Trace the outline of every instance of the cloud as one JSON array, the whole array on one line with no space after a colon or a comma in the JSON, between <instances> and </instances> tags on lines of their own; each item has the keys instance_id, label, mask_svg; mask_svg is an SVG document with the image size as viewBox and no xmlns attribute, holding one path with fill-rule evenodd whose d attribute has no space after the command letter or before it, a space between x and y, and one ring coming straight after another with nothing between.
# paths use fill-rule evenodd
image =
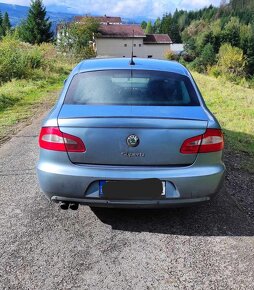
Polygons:
<instances>
[{"instance_id":1,"label":"cloud","mask_svg":"<svg viewBox=\"0 0 254 290\"><path fill-rule=\"evenodd\" d=\"M201 8L207 7L211 5L212 4L214 6L219 6L221 0L187 0L181 0L177 6L180 9L195 10Z\"/></svg>"},{"instance_id":2,"label":"cloud","mask_svg":"<svg viewBox=\"0 0 254 290\"><path fill-rule=\"evenodd\" d=\"M1 0L1 3L12 4L21 5L25 5L29 4L29 1L27 0Z\"/></svg>"},{"instance_id":3,"label":"cloud","mask_svg":"<svg viewBox=\"0 0 254 290\"><path fill-rule=\"evenodd\" d=\"M70 12L81 14L85 14L89 13L93 14L102 15L106 14L111 16L118 15L124 17L129 17L144 16L149 18L153 18L160 17L165 13L170 12L174 12L175 8L184 9L198 9L211 4L215 5L219 5L221 0L152 0L107 0L109 1L101 0L75 0L77 1L69 0L43 0L44 3L49 9L53 7L55 11L57 6L61 11L65 10L64 8ZM11 4L24 5L28 6L30 4L30 0L0 0L0 2Z\"/></svg>"}]
</instances>

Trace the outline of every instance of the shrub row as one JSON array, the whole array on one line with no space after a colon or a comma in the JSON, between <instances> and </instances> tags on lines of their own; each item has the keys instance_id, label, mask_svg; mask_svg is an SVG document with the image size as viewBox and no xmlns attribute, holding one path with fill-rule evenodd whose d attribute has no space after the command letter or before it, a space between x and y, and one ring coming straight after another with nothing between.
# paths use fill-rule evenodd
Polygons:
<instances>
[{"instance_id":1,"label":"shrub row","mask_svg":"<svg viewBox=\"0 0 254 290\"><path fill-rule=\"evenodd\" d=\"M0 43L0 85L5 82L10 81L13 79L18 79L29 78L33 76L35 71L39 69L43 69L45 71L50 70L54 70L54 63L56 59L56 50L52 44L43 44L39 46L33 46L29 44L21 42L12 36L6 36Z\"/></svg>"}]
</instances>

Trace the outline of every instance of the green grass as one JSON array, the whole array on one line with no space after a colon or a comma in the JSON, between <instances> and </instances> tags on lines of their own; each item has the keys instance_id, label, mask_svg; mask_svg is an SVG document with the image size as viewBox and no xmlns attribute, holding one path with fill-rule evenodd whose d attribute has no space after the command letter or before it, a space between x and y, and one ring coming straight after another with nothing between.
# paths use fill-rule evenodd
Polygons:
<instances>
[{"instance_id":1,"label":"green grass","mask_svg":"<svg viewBox=\"0 0 254 290\"><path fill-rule=\"evenodd\" d=\"M21 122L30 119L38 108L47 106L53 106L65 79L71 69L72 65L65 65L57 72L51 73L35 72L34 77L28 80L14 80L5 84L0 87L0 141L7 138L12 134L14 128Z\"/></svg>"},{"instance_id":2,"label":"green grass","mask_svg":"<svg viewBox=\"0 0 254 290\"><path fill-rule=\"evenodd\" d=\"M246 153L247 158L243 158L241 166L249 171L254 172L254 90L235 85L222 79L218 79L193 72L193 75L202 93L208 107L212 111L219 121L225 133L226 149L237 153L242 152Z\"/></svg>"}]
</instances>

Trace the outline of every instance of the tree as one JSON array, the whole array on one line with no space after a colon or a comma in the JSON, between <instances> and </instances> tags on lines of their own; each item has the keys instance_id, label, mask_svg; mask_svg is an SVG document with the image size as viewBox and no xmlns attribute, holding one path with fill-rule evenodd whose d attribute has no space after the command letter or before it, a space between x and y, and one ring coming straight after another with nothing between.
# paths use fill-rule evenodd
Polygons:
<instances>
[{"instance_id":1,"label":"tree","mask_svg":"<svg viewBox=\"0 0 254 290\"><path fill-rule=\"evenodd\" d=\"M142 21L141 25L142 29L144 29L145 30L147 26L147 22L146 21Z\"/></svg>"},{"instance_id":2,"label":"tree","mask_svg":"<svg viewBox=\"0 0 254 290\"><path fill-rule=\"evenodd\" d=\"M235 10L244 10L246 8L252 10L254 9L254 5L253 0L231 0L230 3L234 11Z\"/></svg>"},{"instance_id":3,"label":"tree","mask_svg":"<svg viewBox=\"0 0 254 290\"><path fill-rule=\"evenodd\" d=\"M222 35L222 42L225 43L229 43L233 46L235 46L239 47L240 43L240 22L238 17L231 17L230 21L226 24L225 28Z\"/></svg>"},{"instance_id":4,"label":"tree","mask_svg":"<svg viewBox=\"0 0 254 290\"><path fill-rule=\"evenodd\" d=\"M145 34L152 34L153 33L153 29L151 21L148 21L145 31Z\"/></svg>"},{"instance_id":5,"label":"tree","mask_svg":"<svg viewBox=\"0 0 254 290\"><path fill-rule=\"evenodd\" d=\"M95 52L92 46L92 43L94 34L98 32L99 24L97 20L93 18L85 17L81 21L72 23L68 25L63 23L61 25L61 36L58 40L58 44L60 48L63 52L70 52L74 54L78 58L89 58L95 56Z\"/></svg>"},{"instance_id":6,"label":"tree","mask_svg":"<svg viewBox=\"0 0 254 290\"><path fill-rule=\"evenodd\" d=\"M2 38L4 33L3 32L2 24L3 20L3 19L1 11L0 12L0 40Z\"/></svg>"},{"instance_id":7,"label":"tree","mask_svg":"<svg viewBox=\"0 0 254 290\"><path fill-rule=\"evenodd\" d=\"M205 68L206 68L210 65L211 65L215 64L216 60L216 55L213 48L212 44L208 43L204 48L201 54L201 61Z\"/></svg>"},{"instance_id":8,"label":"tree","mask_svg":"<svg viewBox=\"0 0 254 290\"><path fill-rule=\"evenodd\" d=\"M8 32L9 30L10 32L11 26L11 22L10 24L9 16L7 12L5 12L2 22L2 28L4 37Z\"/></svg>"},{"instance_id":9,"label":"tree","mask_svg":"<svg viewBox=\"0 0 254 290\"><path fill-rule=\"evenodd\" d=\"M169 31L168 33L171 39L174 43L179 43L183 42L181 40L180 31L179 33L179 28L178 24L173 21L170 27L169 26Z\"/></svg>"},{"instance_id":10,"label":"tree","mask_svg":"<svg viewBox=\"0 0 254 290\"><path fill-rule=\"evenodd\" d=\"M179 30L182 32L187 25L189 24L188 21L188 15L186 11L184 12L179 16L178 21Z\"/></svg>"},{"instance_id":11,"label":"tree","mask_svg":"<svg viewBox=\"0 0 254 290\"><path fill-rule=\"evenodd\" d=\"M185 53L184 56L184 60L188 62L190 62L194 60L197 56L197 54L196 49L197 51L195 40L193 38L189 38L191 39L186 40L184 46Z\"/></svg>"},{"instance_id":12,"label":"tree","mask_svg":"<svg viewBox=\"0 0 254 290\"><path fill-rule=\"evenodd\" d=\"M1 11L0 12L0 26L2 26L3 19Z\"/></svg>"},{"instance_id":13,"label":"tree","mask_svg":"<svg viewBox=\"0 0 254 290\"><path fill-rule=\"evenodd\" d=\"M168 33L170 37L174 43L181 43L182 41L181 42L180 30L178 20L182 13L180 12L176 9L176 10L173 16L171 25L169 27L169 31Z\"/></svg>"},{"instance_id":14,"label":"tree","mask_svg":"<svg viewBox=\"0 0 254 290\"><path fill-rule=\"evenodd\" d=\"M246 54L248 49L249 43L249 41L252 35L252 26L250 25L251 24L247 25L244 24L240 26L240 45L239 47L244 50L244 54ZM253 43L252 44L253 46Z\"/></svg>"},{"instance_id":15,"label":"tree","mask_svg":"<svg viewBox=\"0 0 254 290\"><path fill-rule=\"evenodd\" d=\"M254 73L254 23L251 27L251 35L249 36L247 48L247 72L249 75L253 75Z\"/></svg>"},{"instance_id":16,"label":"tree","mask_svg":"<svg viewBox=\"0 0 254 290\"><path fill-rule=\"evenodd\" d=\"M160 30L159 32L161 33L168 34L169 32L169 28L172 23L172 15L170 14L165 14L162 19L161 21Z\"/></svg>"},{"instance_id":17,"label":"tree","mask_svg":"<svg viewBox=\"0 0 254 290\"><path fill-rule=\"evenodd\" d=\"M27 18L23 25L21 25L20 33L21 38L26 42L28 42L32 44L39 44L44 42L48 42L52 41L53 37L53 33L51 30L51 23L46 15L47 14L46 9L43 4L42 0L31 0L31 3Z\"/></svg>"},{"instance_id":18,"label":"tree","mask_svg":"<svg viewBox=\"0 0 254 290\"><path fill-rule=\"evenodd\" d=\"M154 33L159 33L160 31L161 21L159 17L158 17L154 23L154 28L153 26Z\"/></svg>"}]
</instances>

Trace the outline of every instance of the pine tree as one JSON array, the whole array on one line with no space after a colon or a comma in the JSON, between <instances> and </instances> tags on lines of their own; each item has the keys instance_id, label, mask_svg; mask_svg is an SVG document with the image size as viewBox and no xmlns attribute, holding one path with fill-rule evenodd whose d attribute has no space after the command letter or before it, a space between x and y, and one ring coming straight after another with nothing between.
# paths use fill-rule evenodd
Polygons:
<instances>
[{"instance_id":1,"label":"pine tree","mask_svg":"<svg viewBox=\"0 0 254 290\"><path fill-rule=\"evenodd\" d=\"M208 43L204 48L200 57L200 59L202 63L202 66L203 64L206 68L209 65L213 65L216 61L216 53L214 51L212 44Z\"/></svg>"},{"instance_id":2,"label":"pine tree","mask_svg":"<svg viewBox=\"0 0 254 290\"><path fill-rule=\"evenodd\" d=\"M160 28L159 31L160 33L169 34L169 27L171 26L172 22L172 15L170 14L165 14L162 19L161 22Z\"/></svg>"},{"instance_id":3,"label":"pine tree","mask_svg":"<svg viewBox=\"0 0 254 290\"><path fill-rule=\"evenodd\" d=\"M151 21L148 21L145 31L145 34L152 34L153 33L153 29Z\"/></svg>"},{"instance_id":4,"label":"pine tree","mask_svg":"<svg viewBox=\"0 0 254 290\"><path fill-rule=\"evenodd\" d=\"M251 34L248 41L247 50L247 71L249 75L254 75L254 25L252 25L251 28Z\"/></svg>"},{"instance_id":5,"label":"pine tree","mask_svg":"<svg viewBox=\"0 0 254 290\"><path fill-rule=\"evenodd\" d=\"M181 38L179 30L179 27L177 23L173 21L169 28L169 29L168 33L171 39L174 43L181 43Z\"/></svg>"},{"instance_id":6,"label":"pine tree","mask_svg":"<svg viewBox=\"0 0 254 290\"><path fill-rule=\"evenodd\" d=\"M6 35L11 28L11 24L9 18L9 16L7 12L5 12L2 22L2 25L3 35Z\"/></svg>"},{"instance_id":7,"label":"pine tree","mask_svg":"<svg viewBox=\"0 0 254 290\"><path fill-rule=\"evenodd\" d=\"M4 33L3 32L3 26L2 28L3 19L1 11L0 12L0 39L1 39Z\"/></svg>"},{"instance_id":8,"label":"pine tree","mask_svg":"<svg viewBox=\"0 0 254 290\"><path fill-rule=\"evenodd\" d=\"M154 33L159 33L161 24L161 19L158 17L154 23Z\"/></svg>"},{"instance_id":9,"label":"pine tree","mask_svg":"<svg viewBox=\"0 0 254 290\"><path fill-rule=\"evenodd\" d=\"M3 19L1 11L0 12L0 26L2 26Z\"/></svg>"},{"instance_id":10,"label":"pine tree","mask_svg":"<svg viewBox=\"0 0 254 290\"><path fill-rule=\"evenodd\" d=\"M141 25L142 29L144 29L145 30L147 26L147 22L146 21L142 21Z\"/></svg>"},{"instance_id":11,"label":"pine tree","mask_svg":"<svg viewBox=\"0 0 254 290\"><path fill-rule=\"evenodd\" d=\"M51 27L52 23L50 22L48 17L46 17L47 11L46 13L46 9L43 4L42 0L31 0L31 3L27 18L23 26L22 24L21 31L21 37L23 40L32 44L39 44L44 42L48 42L52 41L53 36L53 32L51 32Z\"/></svg>"}]
</instances>

